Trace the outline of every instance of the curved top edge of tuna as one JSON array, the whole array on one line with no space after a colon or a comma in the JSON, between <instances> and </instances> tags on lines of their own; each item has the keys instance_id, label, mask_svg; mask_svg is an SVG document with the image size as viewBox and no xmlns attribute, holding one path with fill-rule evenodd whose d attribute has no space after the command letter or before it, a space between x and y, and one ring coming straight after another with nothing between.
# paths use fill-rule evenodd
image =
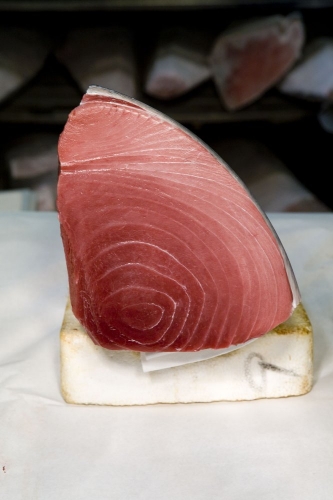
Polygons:
<instances>
[{"instance_id":1,"label":"curved top edge of tuna","mask_svg":"<svg viewBox=\"0 0 333 500\"><path fill-rule=\"evenodd\" d=\"M123 101L142 109L153 115L157 115L172 125L177 127L200 143L205 149L223 165L227 168L230 173L243 187L251 198L275 237L281 252L293 297L292 309L291 314L301 300L301 295L291 263L284 247L276 231L267 215L250 192L248 188L244 183L228 164L211 148L201 139L184 126L170 117L150 106L132 97L127 96L119 92L96 85L90 85L86 91L86 95L97 96L103 96L109 98ZM84 99L83 97L80 104L84 104Z\"/></svg>"}]
</instances>

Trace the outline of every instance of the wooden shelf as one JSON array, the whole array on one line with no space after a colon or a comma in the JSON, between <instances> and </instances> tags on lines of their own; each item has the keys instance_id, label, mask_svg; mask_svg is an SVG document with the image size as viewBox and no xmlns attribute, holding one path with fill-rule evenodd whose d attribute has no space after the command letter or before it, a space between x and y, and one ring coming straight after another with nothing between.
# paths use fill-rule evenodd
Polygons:
<instances>
[{"instance_id":1,"label":"wooden shelf","mask_svg":"<svg viewBox=\"0 0 333 500\"><path fill-rule=\"evenodd\" d=\"M284 96L273 90L267 93L260 99L253 104L239 111L231 112L225 109L218 98L213 83L211 82L184 98L167 103L147 98L143 98L144 102L161 111L172 118L183 123L191 123L199 125L209 123L231 123L257 121L267 121L273 123L285 123L298 120L310 116L314 116L317 111L317 106L315 105L285 98Z\"/></svg>"},{"instance_id":2,"label":"wooden shelf","mask_svg":"<svg viewBox=\"0 0 333 500\"><path fill-rule=\"evenodd\" d=\"M180 123L189 123L197 126L209 123L218 123L260 121L266 121L274 123L284 123L298 120L310 116L315 116L317 112L317 105L300 101L285 98L276 91L271 91L253 104L236 112L230 112L224 109L218 97L212 82L208 82L185 97L166 102L152 99L145 95L140 95L139 100L164 113ZM19 91L0 107L0 123L25 124L41 124L64 125L71 110L79 104L83 94L76 86L69 83L59 75L50 76L45 72L24 88Z\"/></svg>"},{"instance_id":3,"label":"wooden shelf","mask_svg":"<svg viewBox=\"0 0 333 500\"><path fill-rule=\"evenodd\" d=\"M43 68L33 79L6 99L0 102L0 126L4 139L0 147L1 166L0 171L0 188L10 188L9 175L3 159L9 144L14 144L18 138L33 132L48 131L59 134L67 121L69 113L80 103L84 92L74 80L65 66L57 60L55 49L71 29L93 26L105 27L112 25L128 26L134 35L139 76L139 88L144 89L143 80L150 53L162 29L177 24L181 26L207 31L211 36L217 36L235 22L239 22L258 16L277 14L286 15L296 10L302 15L308 40L321 36L332 36L333 0L102 0L0 0L1 24L5 27L28 27L36 29L50 39L51 49ZM321 105L282 95L275 87L252 104L236 112L227 111L219 99L214 83L210 80L182 97L171 101L164 101L151 98L142 91L138 99L196 132L199 137L213 148L218 144L221 138L242 136L261 140L269 145L304 184L329 206L322 181L327 166L325 158L329 158L331 136L323 132L317 119ZM316 161L318 150L321 154L317 176L313 175L311 167ZM146 29L148 13L150 29Z\"/></svg>"},{"instance_id":4,"label":"wooden shelf","mask_svg":"<svg viewBox=\"0 0 333 500\"><path fill-rule=\"evenodd\" d=\"M181 123L199 126L207 124L236 123L255 121L264 121L274 123L285 123L299 120L308 117L315 117L318 112L318 105L300 100L287 98L275 89L271 90L253 104L236 112L227 111L223 106L218 96L212 80L184 96L171 101L160 101L143 94L137 98ZM52 52L42 69L35 78L5 101L0 103L0 123L17 125L21 124L32 125L64 125L71 110L79 104L84 92L77 85L65 67L61 65ZM165 8L178 4L180 15L184 15L184 9L188 6L204 8L211 7L205 20L206 24L216 17L216 8L234 5L238 7L259 4L276 8L276 3L268 0L261 1L257 0L179 0L80 0L56 0L40 1L14 0L8 1L0 0L0 10L6 8L12 11L16 8L22 12L20 17L12 12L11 16L19 17L23 23L27 16L30 22L35 17L41 26L49 24L41 22L53 17L63 19L62 27L69 29L73 20L74 12L63 15L60 10L68 11L77 9L84 13L85 9L95 10L104 7L110 10L119 8L119 13L125 15L127 8L155 6ZM151 36L146 37L146 31L135 33L141 44L141 58L148 51L151 43ZM307 6L322 3L326 6L333 2L309 0L292 2L293 5L300 3ZM54 14L45 12L40 16L34 16L32 10L43 7L47 11L55 10ZM198 18L198 11L192 10L188 18L193 21ZM136 16L126 15L127 20L137 18L143 12L137 12ZM89 19L95 19L93 15L85 12L85 23ZM280 0L279 5L292 5L286 0ZM56 34L49 33L55 38L54 45L58 43ZM161 21L161 11L154 16ZM145 67L146 61L141 61L141 67ZM162 18L169 17L163 13ZM31 12L24 15L25 10Z\"/></svg>"}]
</instances>

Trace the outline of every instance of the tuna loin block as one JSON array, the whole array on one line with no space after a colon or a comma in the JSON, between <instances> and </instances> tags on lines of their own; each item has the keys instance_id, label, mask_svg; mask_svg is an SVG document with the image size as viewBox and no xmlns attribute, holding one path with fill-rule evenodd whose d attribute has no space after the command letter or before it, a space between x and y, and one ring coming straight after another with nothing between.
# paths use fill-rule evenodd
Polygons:
<instances>
[{"instance_id":1,"label":"tuna loin block","mask_svg":"<svg viewBox=\"0 0 333 500\"><path fill-rule=\"evenodd\" d=\"M8 149L5 155L11 178L18 181L35 178L41 175L51 172L57 172L58 166L57 146L58 138L57 134L49 133L31 133L16 139Z\"/></svg>"},{"instance_id":2,"label":"tuna loin block","mask_svg":"<svg viewBox=\"0 0 333 500\"><path fill-rule=\"evenodd\" d=\"M313 41L306 49L302 59L293 70L288 73L279 86L279 90L284 93L311 100L319 101L323 101L332 97L333 89L333 38L323 38Z\"/></svg>"},{"instance_id":3,"label":"tuna loin block","mask_svg":"<svg viewBox=\"0 0 333 500\"><path fill-rule=\"evenodd\" d=\"M115 90L132 97L136 96L137 92L137 75L135 58L132 35L127 28L120 26L115 26L104 28L99 27L76 29L70 32L67 38L61 47L57 50L57 57L68 69L71 74L83 91L86 91L89 85L100 85Z\"/></svg>"},{"instance_id":4,"label":"tuna loin block","mask_svg":"<svg viewBox=\"0 0 333 500\"><path fill-rule=\"evenodd\" d=\"M151 60L144 87L146 93L153 97L165 100L175 98L182 95L207 80L211 75L207 58L209 51L206 34L202 34L178 28L163 31L160 36L156 50Z\"/></svg>"},{"instance_id":5,"label":"tuna loin block","mask_svg":"<svg viewBox=\"0 0 333 500\"><path fill-rule=\"evenodd\" d=\"M88 331L95 343L110 349L123 349L148 352L165 351L197 351L210 348L217 349L239 344L262 335L290 317L299 300L298 288L287 256L271 225L245 187L226 164L194 135L161 113L137 101L100 87L90 87L79 106L72 111L59 140L60 170L57 205L68 270L71 302L74 314Z\"/></svg>"},{"instance_id":6,"label":"tuna loin block","mask_svg":"<svg viewBox=\"0 0 333 500\"><path fill-rule=\"evenodd\" d=\"M258 201L262 209L266 212L324 212L331 211L329 207L319 200L293 173L271 150L266 147L264 143L240 137L236 138L220 139L214 148L229 165L233 165L233 168L246 185L254 198Z\"/></svg>"},{"instance_id":7,"label":"tuna loin block","mask_svg":"<svg viewBox=\"0 0 333 500\"><path fill-rule=\"evenodd\" d=\"M33 78L37 72L41 69L49 52L51 44L45 37L35 30L18 27L6 27L2 26L0 32L0 101L6 98Z\"/></svg>"},{"instance_id":8,"label":"tuna loin block","mask_svg":"<svg viewBox=\"0 0 333 500\"><path fill-rule=\"evenodd\" d=\"M300 18L295 15L284 17L277 15L258 21L245 24L240 27L221 34L217 39L213 47L210 57L211 68L216 87L222 101L226 108L230 110L235 110L250 104L278 82L293 65L300 55L305 39L303 23Z\"/></svg>"},{"instance_id":9,"label":"tuna loin block","mask_svg":"<svg viewBox=\"0 0 333 500\"><path fill-rule=\"evenodd\" d=\"M31 188L35 194L37 210L56 210L55 204L56 200L58 169L58 159L57 150L58 134L37 132L22 136L15 140L8 149L5 155L6 164L9 171L11 187L18 188Z\"/></svg>"}]
</instances>

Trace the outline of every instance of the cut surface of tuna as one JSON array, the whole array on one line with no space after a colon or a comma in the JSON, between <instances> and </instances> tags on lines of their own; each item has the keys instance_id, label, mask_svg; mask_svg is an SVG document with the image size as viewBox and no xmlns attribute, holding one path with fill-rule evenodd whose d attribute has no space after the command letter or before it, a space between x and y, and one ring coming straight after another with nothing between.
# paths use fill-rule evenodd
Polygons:
<instances>
[{"instance_id":1,"label":"cut surface of tuna","mask_svg":"<svg viewBox=\"0 0 333 500\"><path fill-rule=\"evenodd\" d=\"M253 102L280 80L293 65L300 56L304 44L305 36L303 22L299 16L294 14L284 17L279 15L273 16L257 21L252 21L222 33L216 40L211 52L210 61L213 77L218 93L225 107L230 110L236 110Z\"/></svg>"},{"instance_id":2,"label":"cut surface of tuna","mask_svg":"<svg viewBox=\"0 0 333 500\"><path fill-rule=\"evenodd\" d=\"M75 315L88 332L95 343L109 349L127 349L145 352L168 351L195 351L208 348L217 349L239 344L262 335L289 318L300 299L296 281L287 256L269 221L236 175L221 159L191 132L157 111L139 102L103 88L91 86L83 98L80 105L71 112L59 140L60 175L58 182L57 206L68 271L71 303Z\"/></svg>"}]
</instances>

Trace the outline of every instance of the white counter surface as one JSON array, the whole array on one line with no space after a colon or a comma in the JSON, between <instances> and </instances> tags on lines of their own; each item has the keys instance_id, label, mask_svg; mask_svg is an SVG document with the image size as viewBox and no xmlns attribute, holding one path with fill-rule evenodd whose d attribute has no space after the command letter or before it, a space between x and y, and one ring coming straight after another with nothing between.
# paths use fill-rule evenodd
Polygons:
<instances>
[{"instance_id":1,"label":"white counter surface","mask_svg":"<svg viewBox=\"0 0 333 500\"><path fill-rule=\"evenodd\" d=\"M315 376L314 387L309 394L297 397L244 402L134 407L70 406L63 401L60 391L59 356L59 333L68 293L67 273L56 213L28 212L1 212L0 220L0 498L6 500L123 500L211 500L215 499L240 500L332 500L333 490L333 214L271 214L270 218L286 248L301 289L302 299L314 328Z\"/></svg>"}]
</instances>

